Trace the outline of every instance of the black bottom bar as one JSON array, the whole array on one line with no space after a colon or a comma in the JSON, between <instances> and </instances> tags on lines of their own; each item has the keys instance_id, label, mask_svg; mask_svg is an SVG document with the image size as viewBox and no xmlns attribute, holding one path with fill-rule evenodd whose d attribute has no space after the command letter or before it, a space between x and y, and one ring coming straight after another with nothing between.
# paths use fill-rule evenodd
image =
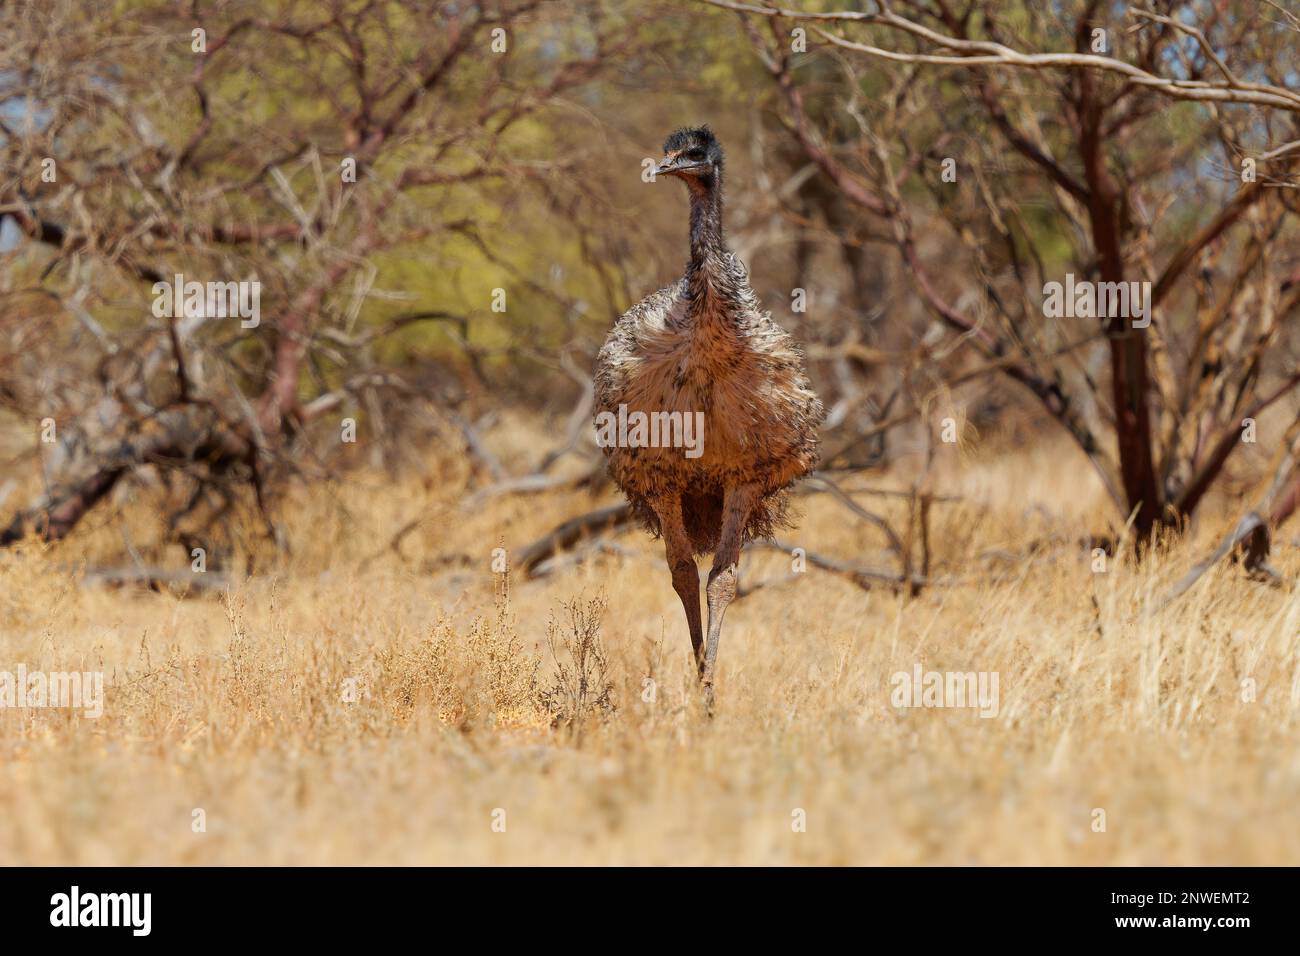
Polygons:
<instances>
[{"instance_id":1,"label":"black bottom bar","mask_svg":"<svg viewBox=\"0 0 1300 956\"><path fill-rule=\"evenodd\" d=\"M927 943L1018 938L1025 932L1048 931L1041 941L1107 938L1149 942L1200 939L1225 944L1292 934L1294 871L1281 869L898 869L739 871L713 870L630 870L582 871L379 869L46 869L0 870L0 903L6 944L36 937L52 941L75 934L80 942L113 938L125 942L198 940L208 945L284 939L295 944L370 944L394 934L444 927L440 931L495 941L503 928L549 935L572 923L575 940L596 941L605 926L612 946L636 926L636 936L662 931L672 938L711 937L780 928L828 937L850 931L856 935L907 927Z\"/></svg>"}]
</instances>

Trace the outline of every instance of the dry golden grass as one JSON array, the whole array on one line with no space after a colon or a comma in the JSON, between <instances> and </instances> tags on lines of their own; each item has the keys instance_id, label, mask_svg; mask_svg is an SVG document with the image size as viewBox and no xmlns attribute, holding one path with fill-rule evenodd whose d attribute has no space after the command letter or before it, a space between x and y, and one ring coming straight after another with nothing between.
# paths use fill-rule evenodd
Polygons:
<instances>
[{"instance_id":1,"label":"dry golden grass","mask_svg":"<svg viewBox=\"0 0 1300 956\"><path fill-rule=\"evenodd\" d=\"M191 596L86 586L71 566L121 553L121 525L146 527L144 502L119 519L103 514L63 545L0 554L1 667L104 670L107 702L99 720L57 709L0 711L0 845L9 864L1267 864L1300 859L1299 604L1294 593L1246 583L1232 566L1218 568L1177 604L1157 611L1155 599L1230 519L1228 505L1190 542L1134 568L1123 561L1098 576L1077 547L1025 551L1032 540L1100 530L1105 508L1087 470L1056 444L1033 450L943 462L936 486L964 500L934 507L935 574L962 579L911 598L870 592L816 570L791 577L788 557L767 551L746 556L741 585L771 581L731 607L723 639L716 717L701 713L678 604L656 544L635 531L617 539L626 553L604 553L537 581L505 581L490 571L492 548L516 548L563 518L600 503L578 493L498 499L471 513L458 508L463 488L455 462L435 463L436 480L386 487L380 478L351 481L291 503L284 518L296 551L275 570L237 580L226 595ZM892 708L889 676L920 663L925 669L998 672L1001 712L987 720L970 711ZM811 496L791 543L869 564L882 563L879 536L824 496ZM565 605L577 599L581 625L605 602L600 635L615 711L600 706L601 662L587 658L587 699L556 692L556 656L574 673L565 645L574 628ZM394 531L418 513L427 517L394 551L385 547ZM1294 548L1280 547L1275 563L1291 579L1300 569ZM900 486L902 473L849 480L853 487ZM899 519L901 501L863 499ZM206 832L192 832L194 809L206 812ZM806 833L791 828L795 809L806 811ZM1106 832L1093 832L1095 808L1106 811ZM1255 679L1257 698L1243 701L1244 679Z\"/></svg>"}]
</instances>

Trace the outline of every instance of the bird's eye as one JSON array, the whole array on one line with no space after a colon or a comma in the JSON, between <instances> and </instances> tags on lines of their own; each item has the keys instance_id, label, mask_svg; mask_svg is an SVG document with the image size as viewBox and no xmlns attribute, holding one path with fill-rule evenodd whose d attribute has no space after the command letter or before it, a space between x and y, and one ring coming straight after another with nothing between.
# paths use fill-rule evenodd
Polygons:
<instances>
[{"instance_id":1,"label":"bird's eye","mask_svg":"<svg viewBox=\"0 0 1300 956\"><path fill-rule=\"evenodd\" d=\"M705 157L705 149L697 147L690 149L687 153L687 157L693 161L702 161Z\"/></svg>"}]
</instances>

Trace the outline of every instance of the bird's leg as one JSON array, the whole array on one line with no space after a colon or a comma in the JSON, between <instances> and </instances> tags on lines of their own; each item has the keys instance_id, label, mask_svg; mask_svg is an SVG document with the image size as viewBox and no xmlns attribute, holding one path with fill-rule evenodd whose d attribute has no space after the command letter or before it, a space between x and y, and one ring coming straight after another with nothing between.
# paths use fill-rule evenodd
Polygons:
<instances>
[{"instance_id":1,"label":"bird's leg","mask_svg":"<svg viewBox=\"0 0 1300 956\"><path fill-rule=\"evenodd\" d=\"M703 673L701 612L699 590L699 574L694 558L694 551L685 529L680 496L671 494L654 500L652 504L659 519L661 533L665 542L666 558L671 574L674 589L682 602L688 625L693 652L693 659Z\"/></svg>"},{"instance_id":2,"label":"bird's leg","mask_svg":"<svg viewBox=\"0 0 1300 956\"><path fill-rule=\"evenodd\" d=\"M759 492L758 485L746 485L726 489L724 497L723 520L719 542L707 586L708 622L706 649L702 677L706 689L711 690L723 618L727 608L735 596L738 579L738 564L743 534Z\"/></svg>"}]
</instances>

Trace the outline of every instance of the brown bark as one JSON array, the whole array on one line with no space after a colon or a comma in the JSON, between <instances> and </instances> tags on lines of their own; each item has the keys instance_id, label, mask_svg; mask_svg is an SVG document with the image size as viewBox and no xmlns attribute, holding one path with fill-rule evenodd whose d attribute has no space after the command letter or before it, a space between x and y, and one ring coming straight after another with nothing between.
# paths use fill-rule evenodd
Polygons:
<instances>
[{"instance_id":1,"label":"brown bark","mask_svg":"<svg viewBox=\"0 0 1300 956\"><path fill-rule=\"evenodd\" d=\"M1138 544L1145 543L1162 518L1162 504L1154 461L1148 400L1149 380L1145 334L1133 328L1128 317L1116 315L1109 320L1113 408L1116 415L1116 439L1121 477ZM1094 76L1086 71L1079 73L1079 146L1088 188L1087 204L1101 282L1116 283L1125 281L1120 218L1121 193L1107 167L1101 132L1104 114Z\"/></svg>"}]
</instances>

